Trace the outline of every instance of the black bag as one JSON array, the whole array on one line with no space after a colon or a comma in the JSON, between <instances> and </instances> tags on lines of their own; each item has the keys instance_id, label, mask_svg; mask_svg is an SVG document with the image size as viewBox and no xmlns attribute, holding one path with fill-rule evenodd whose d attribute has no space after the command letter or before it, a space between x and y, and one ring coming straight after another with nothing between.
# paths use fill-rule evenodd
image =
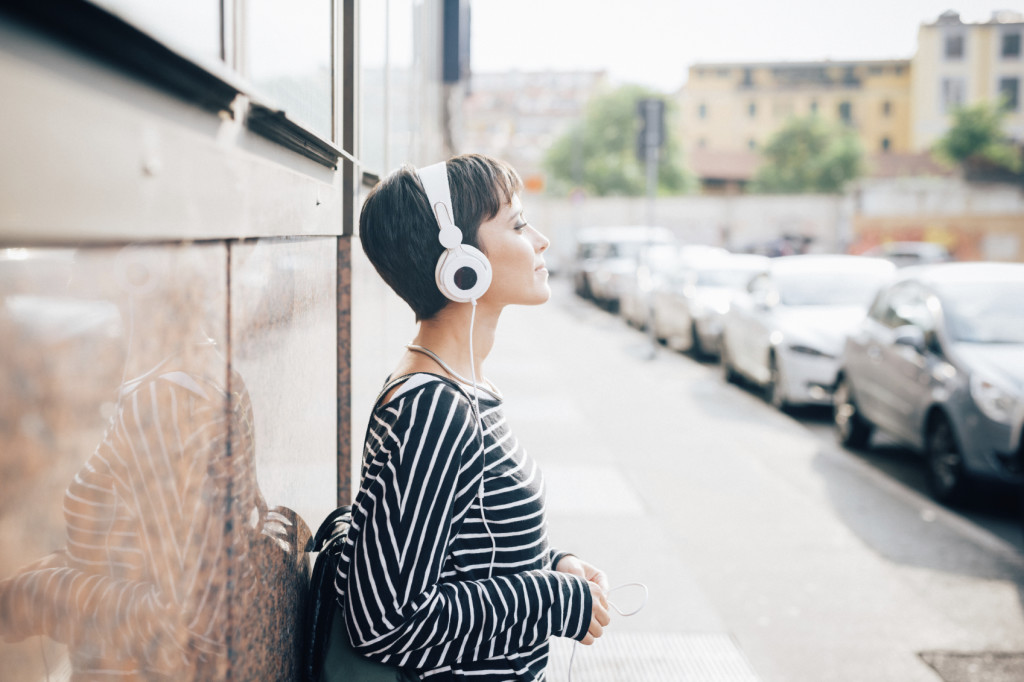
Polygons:
<instances>
[{"instance_id":1,"label":"black bag","mask_svg":"<svg viewBox=\"0 0 1024 682\"><path fill-rule=\"evenodd\" d=\"M353 650L349 642L342 612L338 607L334 582L341 553L351 521L351 506L343 506L332 512L324 521L306 547L306 552L319 552L314 564L303 622L303 679L307 682L411 682L419 678L399 668L366 659Z\"/></svg>"}]
</instances>

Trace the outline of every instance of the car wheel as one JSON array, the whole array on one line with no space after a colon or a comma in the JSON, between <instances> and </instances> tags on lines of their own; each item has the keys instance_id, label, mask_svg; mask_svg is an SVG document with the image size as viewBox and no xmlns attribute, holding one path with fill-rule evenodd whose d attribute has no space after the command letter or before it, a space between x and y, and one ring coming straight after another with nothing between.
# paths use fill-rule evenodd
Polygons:
<instances>
[{"instance_id":1,"label":"car wheel","mask_svg":"<svg viewBox=\"0 0 1024 682\"><path fill-rule=\"evenodd\" d=\"M930 420L926 440L926 453L929 485L933 498L944 503L954 503L961 500L968 485L968 481L962 453L957 443L951 424L947 418L940 414Z\"/></svg>"},{"instance_id":2,"label":"car wheel","mask_svg":"<svg viewBox=\"0 0 1024 682\"><path fill-rule=\"evenodd\" d=\"M833 395L833 419L838 442L845 447L852 448L863 448L867 446L871 435L872 427L861 415L853 398L849 383L845 377L840 378Z\"/></svg>"},{"instance_id":3,"label":"car wheel","mask_svg":"<svg viewBox=\"0 0 1024 682\"><path fill-rule=\"evenodd\" d=\"M767 401L782 412L789 408L789 402L786 395L785 383L782 371L774 355L769 359L769 381L765 389Z\"/></svg>"},{"instance_id":4,"label":"car wheel","mask_svg":"<svg viewBox=\"0 0 1024 682\"><path fill-rule=\"evenodd\" d=\"M723 375L726 382L735 384L739 384L739 376L733 367L728 352L724 335L721 342L720 363L723 371Z\"/></svg>"}]
</instances>

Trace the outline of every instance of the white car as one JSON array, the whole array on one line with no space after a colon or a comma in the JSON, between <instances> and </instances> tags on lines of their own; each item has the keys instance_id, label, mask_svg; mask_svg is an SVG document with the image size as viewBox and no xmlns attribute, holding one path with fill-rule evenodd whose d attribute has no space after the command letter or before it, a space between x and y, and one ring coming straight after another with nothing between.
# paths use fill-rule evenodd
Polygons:
<instances>
[{"instance_id":1,"label":"white car","mask_svg":"<svg viewBox=\"0 0 1024 682\"><path fill-rule=\"evenodd\" d=\"M846 335L859 324L878 289L892 277L896 268L888 260L848 255L799 255L770 259L768 270L750 280L746 292L734 298L724 319L720 357L726 379L732 381L742 378L764 388L768 401L781 409L793 405L830 403Z\"/></svg>"},{"instance_id":2,"label":"white car","mask_svg":"<svg viewBox=\"0 0 1024 682\"><path fill-rule=\"evenodd\" d=\"M675 279L655 294L652 313L655 335L670 347L682 351L689 351L698 356L718 356L723 319L734 296L743 291L753 276L767 270L770 260L764 256L752 254L732 254L723 251L708 253L702 258L691 263L690 267L680 271Z\"/></svg>"},{"instance_id":3,"label":"white car","mask_svg":"<svg viewBox=\"0 0 1024 682\"><path fill-rule=\"evenodd\" d=\"M635 277L639 256L646 249L656 245L674 244L674 236L667 228L636 226L625 227L590 228L586 235L595 242L591 257L583 262L583 268L587 273L590 297L600 305L611 310L617 310L620 294L627 281Z\"/></svg>"}]
</instances>

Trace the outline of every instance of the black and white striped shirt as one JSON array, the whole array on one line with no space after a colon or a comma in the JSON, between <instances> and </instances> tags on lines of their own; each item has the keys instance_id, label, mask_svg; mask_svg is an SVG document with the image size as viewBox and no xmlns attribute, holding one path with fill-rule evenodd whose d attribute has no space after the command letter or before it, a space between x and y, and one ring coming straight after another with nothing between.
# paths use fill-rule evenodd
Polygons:
<instances>
[{"instance_id":1,"label":"black and white striped shirt","mask_svg":"<svg viewBox=\"0 0 1024 682\"><path fill-rule=\"evenodd\" d=\"M591 617L591 596L583 578L551 570L557 555L548 545L544 508L544 486L540 470L517 442L506 422L500 399L481 396L479 422L468 394L454 383L436 375L413 374L416 385L375 406L366 435L360 488L353 507L353 521L339 566L336 584L353 648L369 658L414 669L423 680L543 680L550 636L584 637Z\"/></svg>"}]
</instances>

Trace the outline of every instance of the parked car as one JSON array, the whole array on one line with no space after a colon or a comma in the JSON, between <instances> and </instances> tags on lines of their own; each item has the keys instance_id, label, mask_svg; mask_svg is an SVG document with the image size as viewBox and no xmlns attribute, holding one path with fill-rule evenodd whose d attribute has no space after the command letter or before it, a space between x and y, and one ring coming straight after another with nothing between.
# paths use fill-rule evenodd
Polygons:
<instances>
[{"instance_id":1,"label":"parked car","mask_svg":"<svg viewBox=\"0 0 1024 682\"><path fill-rule=\"evenodd\" d=\"M946 247L938 243L915 241L898 241L884 243L869 249L862 254L863 256L883 258L892 261L897 267L901 267L953 261L953 257Z\"/></svg>"},{"instance_id":2,"label":"parked car","mask_svg":"<svg viewBox=\"0 0 1024 682\"><path fill-rule=\"evenodd\" d=\"M619 314L632 326L643 329L647 327L651 316L652 292L657 289L681 267L680 254L691 247L681 247L674 244L658 244L643 249L639 255L633 277L624 279L619 295Z\"/></svg>"},{"instance_id":3,"label":"parked car","mask_svg":"<svg viewBox=\"0 0 1024 682\"><path fill-rule=\"evenodd\" d=\"M720 358L725 376L731 382L743 377L763 388L770 402L781 409L798 404L830 404L846 333L861 322L876 291L895 272L895 265L885 260L846 255L814 255L781 256L770 260L768 270L752 278L745 292L734 297L723 321Z\"/></svg>"},{"instance_id":4,"label":"parked car","mask_svg":"<svg viewBox=\"0 0 1024 682\"><path fill-rule=\"evenodd\" d=\"M655 335L670 347L682 351L690 351L697 356L718 356L723 320L733 297L744 290L752 277L767 270L770 260L765 256L750 254L731 254L725 251L710 252L683 269L665 286L657 290L653 297L652 314Z\"/></svg>"},{"instance_id":5,"label":"parked car","mask_svg":"<svg viewBox=\"0 0 1024 682\"><path fill-rule=\"evenodd\" d=\"M954 502L969 488L973 477L988 477L1020 484L1024 453L1021 432L1024 421L1024 264L984 263L947 263L903 269L899 278L879 292L867 316L846 342L834 398L834 422L839 441L850 447L866 447L873 430L882 431L924 454L932 495L941 501Z\"/></svg>"},{"instance_id":6,"label":"parked car","mask_svg":"<svg viewBox=\"0 0 1024 682\"><path fill-rule=\"evenodd\" d=\"M671 232L665 228L638 226L590 228L581 233L578 243L587 245L587 256L582 260L581 267L587 295L600 305L611 310L617 310L620 294L628 279L634 277L639 256L644 249L658 244L673 244L675 240Z\"/></svg>"}]
</instances>

